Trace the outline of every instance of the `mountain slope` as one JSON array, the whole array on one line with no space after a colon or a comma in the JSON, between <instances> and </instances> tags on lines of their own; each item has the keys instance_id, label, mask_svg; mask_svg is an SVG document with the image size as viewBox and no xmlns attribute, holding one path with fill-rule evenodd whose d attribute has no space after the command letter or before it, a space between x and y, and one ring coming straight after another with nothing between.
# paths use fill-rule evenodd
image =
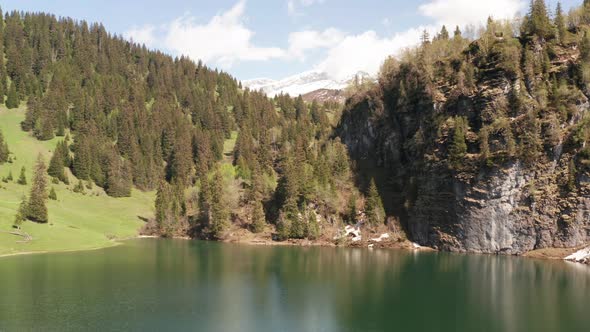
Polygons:
<instances>
[{"instance_id":1,"label":"mountain slope","mask_svg":"<svg viewBox=\"0 0 590 332\"><path fill-rule=\"evenodd\" d=\"M145 223L139 218L148 219L153 217L154 192L142 192L134 190L129 198L114 198L107 196L105 192L96 186L92 189L86 189L86 194L74 193L72 189L78 181L69 174L71 185L59 184L49 184L56 190L58 201L48 201L50 224L46 225L27 222L23 224L21 232L33 238L28 242L22 237L10 234L15 215L22 196L28 194L31 180L33 167L37 154L41 153L47 162L58 140L41 142L20 129L20 123L25 117L24 107L8 111L3 105L0 109L0 127L11 150L14 161L0 166L0 177L6 177L11 171L14 181L1 182L0 197L0 255L30 252L91 249L116 245L116 240L136 236L138 229ZM14 183L23 165L26 170L26 175L29 185L24 186Z\"/></svg>"}]
</instances>

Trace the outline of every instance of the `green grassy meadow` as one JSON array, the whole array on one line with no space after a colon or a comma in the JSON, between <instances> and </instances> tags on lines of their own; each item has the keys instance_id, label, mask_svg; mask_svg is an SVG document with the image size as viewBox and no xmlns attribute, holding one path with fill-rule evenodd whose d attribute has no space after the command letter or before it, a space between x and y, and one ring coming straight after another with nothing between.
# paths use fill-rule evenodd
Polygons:
<instances>
[{"instance_id":1,"label":"green grassy meadow","mask_svg":"<svg viewBox=\"0 0 590 332\"><path fill-rule=\"evenodd\" d=\"M71 191L78 182L70 172L70 185L49 183L49 188L54 187L58 197L57 201L48 200L49 224L37 224L27 221L23 225L21 231L32 236L32 241L23 241L22 237L6 233L14 231L12 227L17 208L23 195L28 193L32 177L32 170L38 154L42 153L47 164L57 142L64 137L59 137L49 141L41 142L20 129L20 122L24 119L25 107L10 111L1 105L0 110L0 127L8 144L14 162L0 165L0 178L7 176L11 170L14 180L8 183L0 182L0 252L0 256L19 253L92 249L117 245L116 240L136 236L143 223L142 218L151 218L154 213L153 201L155 196L154 192L145 193L134 189L130 198L112 198L106 195L102 189L95 186L84 194ZM25 166L29 185L23 186L16 183L22 166Z\"/></svg>"}]
</instances>

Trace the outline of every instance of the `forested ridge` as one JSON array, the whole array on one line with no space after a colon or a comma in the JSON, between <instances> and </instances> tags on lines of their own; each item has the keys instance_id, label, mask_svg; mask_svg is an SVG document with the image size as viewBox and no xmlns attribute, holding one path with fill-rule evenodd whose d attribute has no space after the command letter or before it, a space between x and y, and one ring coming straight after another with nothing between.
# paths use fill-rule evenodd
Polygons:
<instances>
[{"instance_id":1,"label":"forested ridge","mask_svg":"<svg viewBox=\"0 0 590 332\"><path fill-rule=\"evenodd\" d=\"M6 13L1 35L5 59L0 65L0 90L7 108L27 107L22 129L41 141L62 137L47 164L40 156L35 172L49 175L53 184L63 182L70 191L83 195L96 185L111 197L127 197L135 190L156 191L153 219L149 217L142 231L146 234L222 239L232 234L263 233L266 238L340 241L344 224L360 224L372 232L397 230L398 219L412 241L442 249L518 253L537 248L580 245L589 237L587 198L590 159L588 115L590 90L590 1L564 14L560 4L550 15L544 0L533 0L526 16L512 20L489 20L479 31L443 28L432 37L425 31L418 46L385 60L377 80L356 81L346 92L348 99L343 111L338 104L309 102L283 94L273 98L243 88L234 77L184 57L175 58L109 34L103 26L40 13ZM16 219L47 222L46 211L39 207L49 198L56 199L42 176L35 175L29 195L25 197ZM10 144L0 140L0 161L11 162Z\"/></svg>"},{"instance_id":2,"label":"forested ridge","mask_svg":"<svg viewBox=\"0 0 590 332\"><path fill-rule=\"evenodd\" d=\"M145 191L157 190L154 219L147 223L144 232L169 236L194 236L220 238L228 227L236 224L256 232L262 232L271 224L276 226L278 238L317 238L321 232L321 222L345 212L346 202L360 198L353 185L346 148L338 139L331 139L332 127L338 120L338 105L306 103L302 99L281 95L271 100L261 93L241 88L241 84L230 75L184 57L175 58L130 42L107 32L104 26L42 13L13 12L6 13L0 29L0 46L5 59L0 59L0 96L9 110L26 103L26 117L21 124L22 129L42 141L62 137L48 162L47 172L53 183L63 182L73 191L81 194L96 185L113 197L129 197L132 187ZM48 187L44 182L24 198L16 218L18 225L25 219L47 223L47 211L41 219L34 216L31 198L46 200ZM45 164L40 156L37 171L45 174ZM6 154L9 147L0 142L0 158Z\"/></svg>"}]
</instances>

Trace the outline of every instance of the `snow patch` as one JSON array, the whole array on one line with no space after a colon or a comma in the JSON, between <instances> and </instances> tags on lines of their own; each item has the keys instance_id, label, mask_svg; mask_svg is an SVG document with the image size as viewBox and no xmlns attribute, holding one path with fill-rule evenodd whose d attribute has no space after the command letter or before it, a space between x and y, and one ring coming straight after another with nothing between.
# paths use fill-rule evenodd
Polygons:
<instances>
[{"instance_id":1,"label":"snow patch","mask_svg":"<svg viewBox=\"0 0 590 332\"><path fill-rule=\"evenodd\" d=\"M589 247L582 249L566 257L565 260L570 261L582 263L590 263L590 247Z\"/></svg>"},{"instance_id":2,"label":"snow patch","mask_svg":"<svg viewBox=\"0 0 590 332\"><path fill-rule=\"evenodd\" d=\"M357 77L361 80L370 79L367 73L361 72L342 80L337 80L330 77L327 73L318 71L308 71L279 80L275 80L264 78L250 80L246 80L242 82L244 86L252 90L261 90L269 96L273 97L282 93L287 94L294 97L322 89L335 90L344 90L349 84L349 83Z\"/></svg>"}]
</instances>

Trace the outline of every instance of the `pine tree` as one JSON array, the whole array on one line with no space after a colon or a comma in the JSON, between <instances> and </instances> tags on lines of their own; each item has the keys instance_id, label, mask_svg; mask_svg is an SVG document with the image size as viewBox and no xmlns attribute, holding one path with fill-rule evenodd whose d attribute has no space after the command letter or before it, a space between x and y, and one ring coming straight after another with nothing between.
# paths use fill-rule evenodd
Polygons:
<instances>
[{"instance_id":1,"label":"pine tree","mask_svg":"<svg viewBox=\"0 0 590 332\"><path fill-rule=\"evenodd\" d=\"M81 140L76 146L73 162L73 169L74 175L78 178L82 180L86 180L90 178L91 168L91 161L90 148L87 141L88 139L84 137Z\"/></svg>"},{"instance_id":2,"label":"pine tree","mask_svg":"<svg viewBox=\"0 0 590 332\"><path fill-rule=\"evenodd\" d=\"M307 228L308 230L307 235L308 239L313 240L315 240L319 238L321 232L320 227L317 216L315 212L313 212L308 214Z\"/></svg>"},{"instance_id":3,"label":"pine tree","mask_svg":"<svg viewBox=\"0 0 590 332\"><path fill-rule=\"evenodd\" d=\"M455 30L454 33L454 38L457 39L461 39L462 37L462 33L458 25L457 25Z\"/></svg>"},{"instance_id":4,"label":"pine tree","mask_svg":"<svg viewBox=\"0 0 590 332\"><path fill-rule=\"evenodd\" d=\"M421 37L421 43L423 46L429 44L430 42L430 38L429 34L427 30L423 30Z\"/></svg>"},{"instance_id":5,"label":"pine tree","mask_svg":"<svg viewBox=\"0 0 590 332\"><path fill-rule=\"evenodd\" d=\"M559 42L564 43L567 32L565 18L564 18L562 9L561 2L558 2L557 4L555 17L554 22L557 31L557 35Z\"/></svg>"},{"instance_id":6,"label":"pine tree","mask_svg":"<svg viewBox=\"0 0 590 332\"><path fill-rule=\"evenodd\" d=\"M27 181L25 172L25 168L24 165L21 169L19 179L17 181L18 184L21 185L26 185L27 183Z\"/></svg>"},{"instance_id":7,"label":"pine tree","mask_svg":"<svg viewBox=\"0 0 590 332\"><path fill-rule=\"evenodd\" d=\"M85 188L82 180L79 180L75 187L73 188L73 192L78 193L85 193Z\"/></svg>"},{"instance_id":8,"label":"pine tree","mask_svg":"<svg viewBox=\"0 0 590 332\"><path fill-rule=\"evenodd\" d=\"M9 109L13 109L18 107L19 106L18 93L17 95L16 84L12 82L9 89L7 98L6 103L6 107Z\"/></svg>"},{"instance_id":9,"label":"pine tree","mask_svg":"<svg viewBox=\"0 0 590 332\"><path fill-rule=\"evenodd\" d=\"M357 223L357 199L356 197L353 193L349 198L346 213L346 220L349 224L353 224L353 225Z\"/></svg>"},{"instance_id":10,"label":"pine tree","mask_svg":"<svg viewBox=\"0 0 590 332\"><path fill-rule=\"evenodd\" d=\"M457 117L455 120L455 124L453 133L453 137L449 151L449 159L452 165L456 168L460 167L463 159L467 151L466 136L466 130L467 124L465 119L461 117Z\"/></svg>"},{"instance_id":11,"label":"pine tree","mask_svg":"<svg viewBox=\"0 0 590 332\"><path fill-rule=\"evenodd\" d=\"M15 228L19 228L26 219L28 214L27 207L28 209L28 204L27 197L23 196L19 205L19 207L15 216L14 223Z\"/></svg>"},{"instance_id":12,"label":"pine tree","mask_svg":"<svg viewBox=\"0 0 590 332\"><path fill-rule=\"evenodd\" d=\"M224 198L223 187L224 181L220 170L216 170L213 181L210 185L210 203L209 201L210 211L209 228L211 233L214 238L220 238L223 232L228 225L229 211L228 213Z\"/></svg>"},{"instance_id":13,"label":"pine tree","mask_svg":"<svg viewBox=\"0 0 590 332\"><path fill-rule=\"evenodd\" d=\"M370 225L375 226L383 224L385 220L385 213L382 201L375 182L374 177L370 183L369 190L367 194L366 204L365 209L367 220Z\"/></svg>"},{"instance_id":14,"label":"pine tree","mask_svg":"<svg viewBox=\"0 0 590 332\"><path fill-rule=\"evenodd\" d=\"M439 35L439 39L444 40L448 40L449 38L449 33L445 25L443 25L441 31Z\"/></svg>"},{"instance_id":15,"label":"pine tree","mask_svg":"<svg viewBox=\"0 0 590 332\"><path fill-rule=\"evenodd\" d=\"M4 137L2 132L0 129L0 164L2 164L8 161L10 152L7 144L4 139Z\"/></svg>"},{"instance_id":16,"label":"pine tree","mask_svg":"<svg viewBox=\"0 0 590 332\"><path fill-rule=\"evenodd\" d=\"M46 167L42 156L39 154L35 168L35 172L30 192L27 213L27 219L39 223L48 223L48 213L46 205L47 195L46 188L47 184L46 175Z\"/></svg>"},{"instance_id":17,"label":"pine tree","mask_svg":"<svg viewBox=\"0 0 590 332\"><path fill-rule=\"evenodd\" d=\"M184 199L182 186L177 185L172 186L165 181L161 181L158 187L155 204L156 212L156 221L160 235L167 237L182 231L181 224L182 226L181 220L184 219L185 214Z\"/></svg>"},{"instance_id":18,"label":"pine tree","mask_svg":"<svg viewBox=\"0 0 590 332\"><path fill-rule=\"evenodd\" d=\"M266 224L265 212L261 201L255 201L252 213L252 231L255 233L259 233L263 232Z\"/></svg>"},{"instance_id":19,"label":"pine tree","mask_svg":"<svg viewBox=\"0 0 590 332\"><path fill-rule=\"evenodd\" d=\"M7 177L6 176L7 181L13 181L13 175L11 170L9 170L9 173Z\"/></svg>"},{"instance_id":20,"label":"pine tree","mask_svg":"<svg viewBox=\"0 0 590 332\"><path fill-rule=\"evenodd\" d=\"M48 175L52 177L56 178L63 182L66 182L65 167L63 148L65 147L65 143L62 141L58 143L50 161L48 169Z\"/></svg>"},{"instance_id":21,"label":"pine tree","mask_svg":"<svg viewBox=\"0 0 590 332\"><path fill-rule=\"evenodd\" d=\"M57 200L57 195L55 189L52 187L48 196L49 199L53 200Z\"/></svg>"},{"instance_id":22,"label":"pine tree","mask_svg":"<svg viewBox=\"0 0 590 332\"><path fill-rule=\"evenodd\" d=\"M550 20L548 16L546 4L545 4L544 0L531 0L530 12L526 18L523 26L525 30L525 35L531 36L535 35L541 38L546 39L551 39L554 35L554 29Z\"/></svg>"}]
</instances>

